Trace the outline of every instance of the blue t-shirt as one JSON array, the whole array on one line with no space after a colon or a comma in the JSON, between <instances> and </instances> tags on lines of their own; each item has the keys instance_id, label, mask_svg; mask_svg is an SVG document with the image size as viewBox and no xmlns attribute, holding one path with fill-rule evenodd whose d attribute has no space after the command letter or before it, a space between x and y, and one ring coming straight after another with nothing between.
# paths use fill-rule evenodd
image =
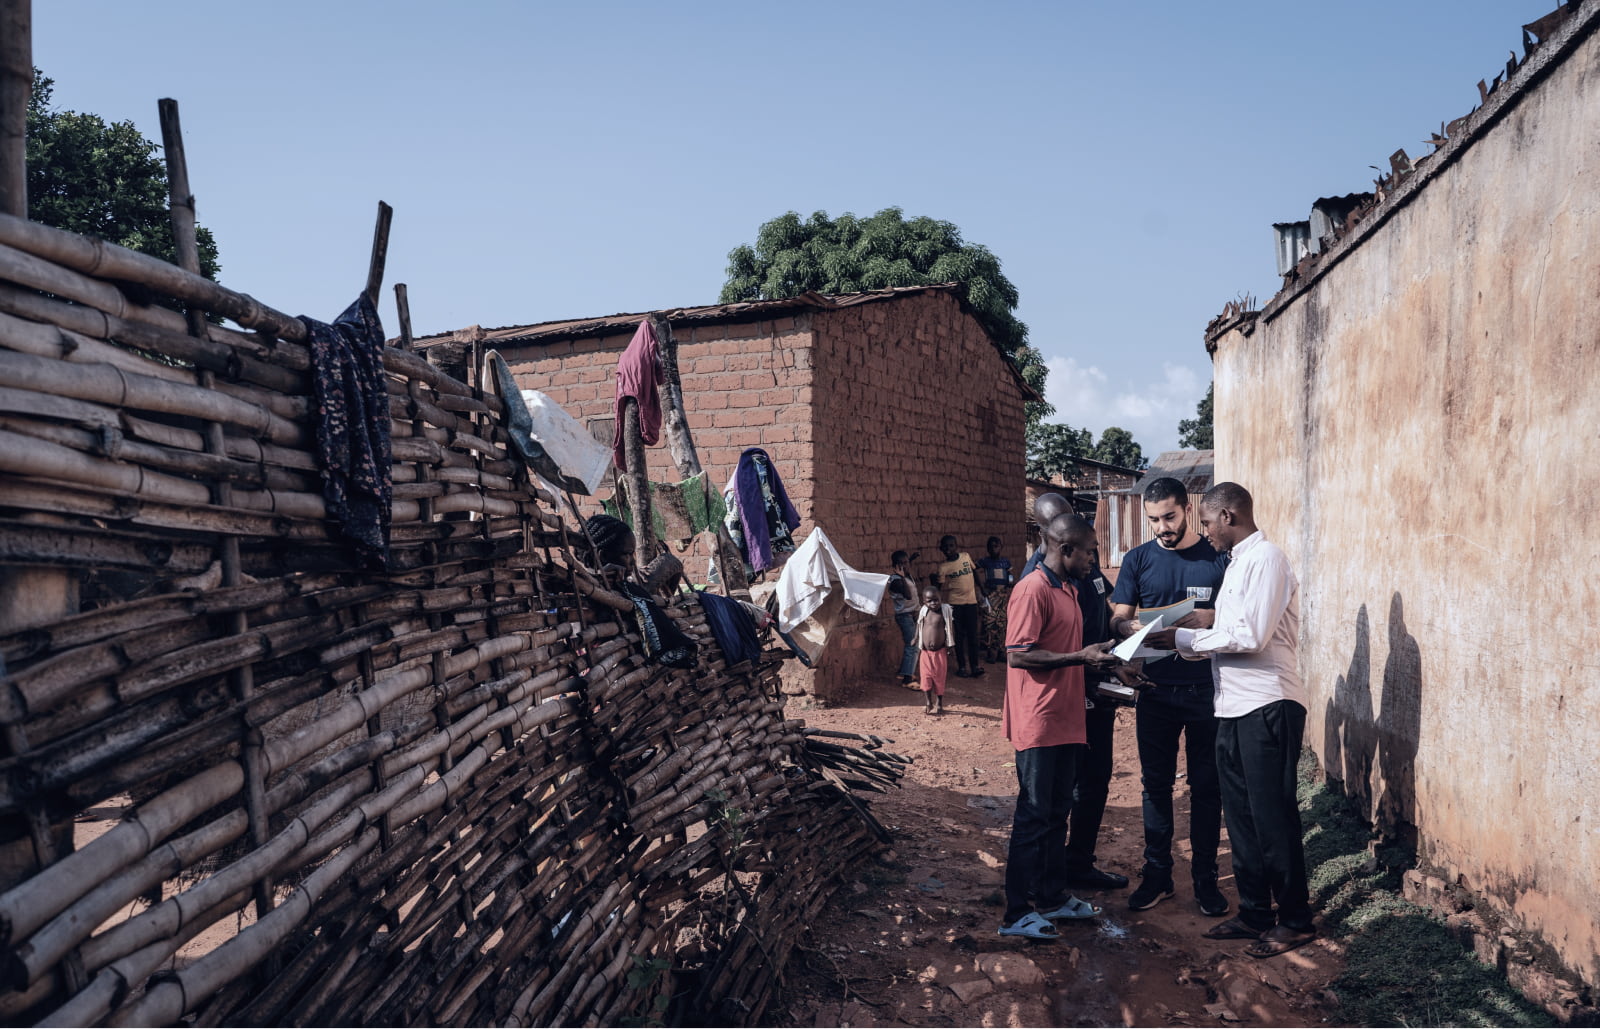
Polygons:
<instances>
[{"instance_id":1,"label":"blue t-shirt","mask_svg":"<svg viewBox=\"0 0 1600 1029\"><path fill-rule=\"evenodd\" d=\"M1138 609L1166 606L1194 597L1198 609L1212 608L1223 578L1226 561L1203 536L1197 543L1183 550L1169 550L1152 540L1135 547L1124 556L1111 599L1113 604L1128 604ZM1160 685L1211 685L1210 660L1189 661L1175 654L1169 658L1145 663L1144 675Z\"/></svg>"},{"instance_id":2,"label":"blue t-shirt","mask_svg":"<svg viewBox=\"0 0 1600 1029\"><path fill-rule=\"evenodd\" d=\"M976 565L983 570L982 583L985 588L990 588L1010 582L1010 571L1012 564L1008 558L984 556L976 561Z\"/></svg>"}]
</instances>

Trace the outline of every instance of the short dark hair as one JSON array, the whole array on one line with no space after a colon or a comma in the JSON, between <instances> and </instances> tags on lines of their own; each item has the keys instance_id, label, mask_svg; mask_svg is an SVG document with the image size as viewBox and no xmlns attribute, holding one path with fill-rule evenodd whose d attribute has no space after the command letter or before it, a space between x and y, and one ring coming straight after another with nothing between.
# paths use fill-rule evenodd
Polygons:
<instances>
[{"instance_id":1,"label":"short dark hair","mask_svg":"<svg viewBox=\"0 0 1600 1029\"><path fill-rule=\"evenodd\" d=\"M1229 481L1216 484L1207 490L1202 499L1202 506L1213 511L1228 510L1247 516L1253 517L1253 499L1248 491L1237 483Z\"/></svg>"},{"instance_id":2,"label":"short dark hair","mask_svg":"<svg viewBox=\"0 0 1600 1029\"><path fill-rule=\"evenodd\" d=\"M894 550L891 556L891 565L898 565L908 561L909 556L905 550Z\"/></svg>"},{"instance_id":3,"label":"short dark hair","mask_svg":"<svg viewBox=\"0 0 1600 1029\"><path fill-rule=\"evenodd\" d=\"M1142 492L1143 503L1159 503L1170 499L1176 501L1181 506L1189 506L1189 493L1181 481L1171 477L1160 477L1150 482Z\"/></svg>"},{"instance_id":4,"label":"short dark hair","mask_svg":"<svg viewBox=\"0 0 1600 1029\"><path fill-rule=\"evenodd\" d=\"M999 536L990 536L986 542L986 546L991 543L996 544L1000 544L1003 542Z\"/></svg>"},{"instance_id":5,"label":"short dark hair","mask_svg":"<svg viewBox=\"0 0 1600 1029\"><path fill-rule=\"evenodd\" d=\"M1093 543L1097 542L1097 536L1092 525L1080 515L1073 513L1064 513L1053 520L1045 528L1046 536L1058 542L1071 542L1076 550L1078 545L1086 541Z\"/></svg>"},{"instance_id":6,"label":"short dark hair","mask_svg":"<svg viewBox=\"0 0 1600 1029\"><path fill-rule=\"evenodd\" d=\"M940 540L938 545L942 549L947 543L953 545L956 543L956 537L951 534L945 534Z\"/></svg>"}]
</instances>

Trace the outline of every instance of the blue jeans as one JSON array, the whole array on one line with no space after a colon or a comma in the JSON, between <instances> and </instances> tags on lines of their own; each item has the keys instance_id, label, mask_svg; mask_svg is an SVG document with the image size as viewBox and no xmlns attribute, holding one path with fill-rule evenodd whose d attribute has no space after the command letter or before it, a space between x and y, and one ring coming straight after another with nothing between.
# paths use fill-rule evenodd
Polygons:
<instances>
[{"instance_id":1,"label":"blue jeans","mask_svg":"<svg viewBox=\"0 0 1600 1029\"><path fill-rule=\"evenodd\" d=\"M1003 922L1008 925L1033 910L1033 900L1049 909L1064 900L1067 871L1066 837L1077 772L1085 746L1079 743L1017 750L1016 762L1019 790L1007 858L1005 877L1006 911Z\"/></svg>"},{"instance_id":2,"label":"blue jeans","mask_svg":"<svg viewBox=\"0 0 1600 1029\"><path fill-rule=\"evenodd\" d=\"M1173 790L1176 776L1180 733L1184 739L1190 800L1191 875L1196 884L1214 883L1218 875L1217 858L1221 824L1221 798L1216 759L1217 721L1214 715L1212 686L1208 684L1201 686L1160 686L1141 692L1136 707L1136 736L1143 783L1143 818L1145 835L1144 874L1171 877L1174 864L1172 849L1174 833Z\"/></svg>"},{"instance_id":3,"label":"blue jeans","mask_svg":"<svg viewBox=\"0 0 1600 1029\"><path fill-rule=\"evenodd\" d=\"M918 654L919 649L915 641L916 629L916 612L911 612L895 613L894 617L902 636L904 648L898 674L903 678L913 677L917 674Z\"/></svg>"}]
</instances>

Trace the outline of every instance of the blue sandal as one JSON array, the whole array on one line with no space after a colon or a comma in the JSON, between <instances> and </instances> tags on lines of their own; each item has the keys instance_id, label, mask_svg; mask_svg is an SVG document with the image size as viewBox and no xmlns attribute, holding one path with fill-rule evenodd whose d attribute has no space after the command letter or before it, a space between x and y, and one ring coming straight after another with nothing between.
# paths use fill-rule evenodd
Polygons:
<instances>
[{"instance_id":1,"label":"blue sandal","mask_svg":"<svg viewBox=\"0 0 1600 1029\"><path fill-rule=\"evenodd\" d=\"M1009 925L1002 925L998 931L998 935L1006 937L1021 937L1038 940L1055 940L1059 938L1059 934L1054 925L1043 916L1036 912L1030 912Z\"/></svg>"},{"instance_id":2,"label":"blue sandal","mask_svg":"<svg viewBox=\"0 0 1600 1029\"><path fill-rule=\"evenodd\" d=\"M1068 896L1060 905L1053 909L1041 912L1042 917L1049 920L1066 919L1085 920L1094 918L1102 913L1102 908L1073 896Z\"/></svg>"}]
</instances>

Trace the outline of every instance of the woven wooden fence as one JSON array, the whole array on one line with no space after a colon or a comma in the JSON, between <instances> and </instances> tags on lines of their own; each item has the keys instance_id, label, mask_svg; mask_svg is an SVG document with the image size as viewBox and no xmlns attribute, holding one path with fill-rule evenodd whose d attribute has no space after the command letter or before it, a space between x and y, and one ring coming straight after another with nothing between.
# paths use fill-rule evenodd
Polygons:
<instances>
[{"instance_id":1,"label":"woven wooden fence","mask_svg":"<svg viewBox=\"0 0 1600 1029\"><path fill-rule=\"evenodd\" d=\"M567 524L508 452L497 400L397 347L385 351L395 480L390 570L361 572L325 518L314 448L305 324L176 267L119 248L0 214L0 564L60 569L82 584L79 612L0 635L0 962L0 1018L49 1024L615 1024L687 1011L734 1024L759 1017L796 938L847 864L874 844L873 824L851 790L892 785L902 765L875 740L825 742L784 716L773 659L728 667L691 596L670 611L702 644L696 668L676 671L648 662L627 601L608 591L571 556Z\"/></svg>"}]
</instances>

